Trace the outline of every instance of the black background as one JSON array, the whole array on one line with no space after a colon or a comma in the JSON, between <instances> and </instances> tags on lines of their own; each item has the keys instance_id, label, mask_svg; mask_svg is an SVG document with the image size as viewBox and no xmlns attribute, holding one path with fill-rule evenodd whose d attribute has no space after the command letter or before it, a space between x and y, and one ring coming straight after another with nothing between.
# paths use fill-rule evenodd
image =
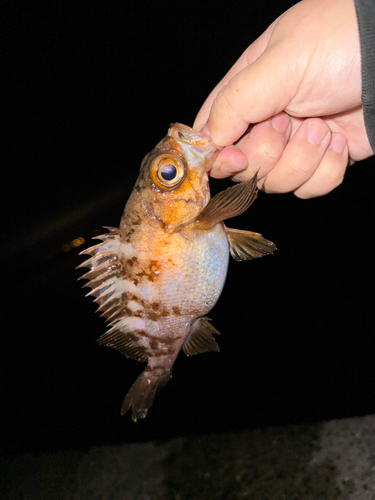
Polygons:
<instances>
[{"instance_id":1,"label":"black background","mask_svg":"<svg viewBox=\"0 0 375 500\"><path fill-rule=\"evenodd\" d=\"M265 4L259 0L222 3L184 2L64 1L2 2L0 10L3 36L3 140L5 156L2 168L3 219L1 240L2 278L1 376L2 392L1 429L2 449L9 452L83 448L108 443L166 439L177 436L375 413L373 232L374 158L350 167L343 184L326 197L303 201L291 195L267 195L262 193L248 212L232 222L232 226L261 232L280 249L275 255L247 263L231 262L225 290L210 316L221 335L218 340L222 351L186 358L182 353L175 364L173 379L157 398L146 420L134 425L129 415L120 418L120 407L124 396L143 366L95 343L105 329L104 322L93 312L97 309L76 280L82 274L74 268L83 260L78 251L90 245L90 236L103 225L117 225L143 156L165 135L170 122L178 121L190 125L205 97L244 50L290 3ZM61 248L80 236L87 242L65 253ZM212 181L213 193L230 185L230 181Z\"/></svg>"}]
</instances>

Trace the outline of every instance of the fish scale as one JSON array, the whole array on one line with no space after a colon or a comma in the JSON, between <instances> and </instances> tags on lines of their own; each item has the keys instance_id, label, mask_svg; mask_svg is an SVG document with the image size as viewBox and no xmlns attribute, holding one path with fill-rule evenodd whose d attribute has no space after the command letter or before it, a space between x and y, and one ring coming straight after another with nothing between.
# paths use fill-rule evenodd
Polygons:
<instances>
[{"instance_id":1,"label":"fish scale","mask_svg":"<svg viewBox=\"0 0 375 500\"><path fill-rule=\"evenodd\" d=\"M208 173L219 150L209 138L184 125L175 124L170 127L167 135L143 160L138 178L127 203L118 229L108 227L109 232L97 237L102 242L81 252L91 257L79 266L90 268L82 278L89 280L86 286L92 289L88 295L95 297L99 310L109 324L109 329L98 339L99 343L116 349L126 356L148 364L128 392L122 406L122 414L131 409L133 420L145 418L158 390L170 380L173 365L181 349L188 355L220 350L213 336L219 334L205 315L214 307L223 289L230 255L236 260L247 260L271 253L276 249L275 245L258 233L227 228L222 221L237 216L248 208L257 196L257 175L245 182L229 188L210 199Z\"/></svg>"}]
</instances>

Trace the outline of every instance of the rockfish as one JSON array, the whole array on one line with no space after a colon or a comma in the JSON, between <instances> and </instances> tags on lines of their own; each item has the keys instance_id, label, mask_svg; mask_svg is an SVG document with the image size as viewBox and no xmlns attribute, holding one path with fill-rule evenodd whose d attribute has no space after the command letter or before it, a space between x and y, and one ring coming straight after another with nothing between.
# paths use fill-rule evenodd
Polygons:
<instances>
[{"instance_id":1,"label":"rockfish","mask_svg":"<svg viewBox=\"0 0 375 500\"><path fill-rule=\"evenodd\" d=\"M209 138L186 126L177 123L170 126L167 136L143 159L139 176L128 200L118 228L105 227L110 231L96 238L102 242L81 252L92 256L79 266L91 269L81 277L90 281L85 285L93 290L87 295L94 296L103 315L109 323L109 330L98 339L99 343L116 349L126 356L148 364L128 392L122 406L122 415L131 408L133 421L145 417L153 402L157 390L171 379L172 367L181 347L186 355L220 350L213 336L219 333L205 316L217 302L224 285L230 255L238 261L260 257L273 252L276 246L257 233L227 228L222 221L238 215L247 209L257 197L257 175L247 181L229 188L210 199L208 173L219 150Z\"/></svg>"}]
</instances>

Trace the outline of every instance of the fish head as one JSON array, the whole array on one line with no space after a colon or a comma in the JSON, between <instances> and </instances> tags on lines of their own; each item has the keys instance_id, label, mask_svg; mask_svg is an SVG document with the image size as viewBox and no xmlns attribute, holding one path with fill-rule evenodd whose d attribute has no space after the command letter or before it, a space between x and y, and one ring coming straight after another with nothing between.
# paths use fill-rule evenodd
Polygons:
<instances>
[{"instance_id":1,"label":"fish head","mask_svg":"<svg viewBox=\"0 0 375 500\"><path fill-rule=\"evenodd\" d=\"M177 123L171 125L166 136L143 160L135 189L140 196L142 205L147 216L160 222L166 232L172 232L196 218L210 200L210 193L208 181L208 173L218 153L218 147L214 145L211 139L184 125Z\"/></svg>"}]
</instances>

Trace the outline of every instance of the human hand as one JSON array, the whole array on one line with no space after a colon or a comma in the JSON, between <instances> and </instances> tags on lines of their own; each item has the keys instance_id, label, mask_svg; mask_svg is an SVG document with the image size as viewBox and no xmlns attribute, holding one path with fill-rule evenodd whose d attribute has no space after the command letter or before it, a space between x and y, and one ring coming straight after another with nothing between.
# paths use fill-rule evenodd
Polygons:
<instances>
[{"instance_id":1,"label":"human hand","mask_svg":"<svg viewBox=\"0 0 375 500\"><path fill-rule=\"evenodd\" d=\"M348 163L367 158L373 154L366 134L361 103L361 67L359 38L354 0L303 0L284 13L246 50L208 97L198 114L193 127L198 130L203 129L217 145L223 147L212 168L211 175L218 178L230 176L237 181L248 179L258 170L258 186L265 191L283 193L292 191L302 199L326 194L341 183Z\"/></svg>"}]
</instances>

